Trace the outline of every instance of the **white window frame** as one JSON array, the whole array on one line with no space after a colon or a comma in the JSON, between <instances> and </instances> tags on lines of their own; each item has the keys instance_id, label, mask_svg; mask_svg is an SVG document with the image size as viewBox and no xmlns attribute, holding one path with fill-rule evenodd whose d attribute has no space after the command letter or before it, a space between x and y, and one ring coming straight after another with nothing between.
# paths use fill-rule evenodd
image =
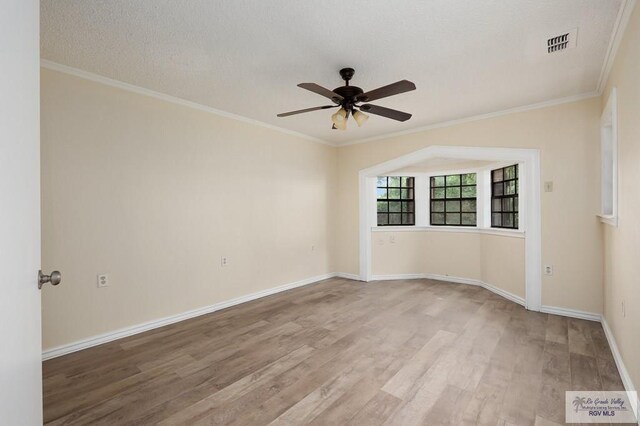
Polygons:
<instances>
[{"instance_id":1,"label":"white window frame","mask_svg":"<svg viewBox=\"0 0 640 426\"><path fill-rule=\"evenodd\" d=\"M491 223L491 171L497 169L521 163L507 162L497 162L483 167L459 169L450 169L428 172L394 172L386 173L380 176L414 177L414 203L415 225L403 225L395 226L391 225L377 226L372 227L372 231L401 231L422 230L426 228L444 231L458 232L462 229L493 231L498 234L524 234L523 225L520 221L518 229L498 228L492 228ZM473 173L477 174L476 183L476 226L462 226L430 225L430 177L437 176ZM519 197L519 212L524 208L522 197ZM377 205L373 204L372 208L377 218Z\"/></svg>"},{"instance_id":2,"label":"white window frame","mask_svg":"<svg viewBox=\"0 0 640 426\"><path fill-rule=\"evenodd\" d=\"M606 105L601 116L600 124L601 166L601 208L599 216L602 223L617 227L618 225L618 135L617 112L617 91L615 87L611 91Z\"/></svg>"}]
</instances>

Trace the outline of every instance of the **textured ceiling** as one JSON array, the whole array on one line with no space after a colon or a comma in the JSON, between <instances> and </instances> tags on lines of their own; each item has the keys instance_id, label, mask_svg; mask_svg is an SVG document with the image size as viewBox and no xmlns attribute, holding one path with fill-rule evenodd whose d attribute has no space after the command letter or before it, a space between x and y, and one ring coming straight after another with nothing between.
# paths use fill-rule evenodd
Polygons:
<instances>
[{"instance_id":1,"label":"textured ceiling","mask_svg":"<svg viewBox=\"0 0 640 426\"><path fill-rule=\"evenodd\" d=\"M477 0L401 1L375 0L335 1L288 0L272 1L246 0L225 1L199 0L41 0L41 48L42 58L328 141L340 143L426 126L431 124L595 91L622 0L520 0L498 1ZM406 78L414 82L418 90L375 102L379 105L404 110L414 115L404 124L373 115L361 129L352 122L346 132L330 130L330 111L320 111L279 119L276 113L327 104L325 98L296 87L299 82L314 82L331 89L341 85L338 69L349 66L357 70L352 83L367 90ZM577 48L554 54L546 54L546 38L578 27Z\"/></svg>"}]
</instances>

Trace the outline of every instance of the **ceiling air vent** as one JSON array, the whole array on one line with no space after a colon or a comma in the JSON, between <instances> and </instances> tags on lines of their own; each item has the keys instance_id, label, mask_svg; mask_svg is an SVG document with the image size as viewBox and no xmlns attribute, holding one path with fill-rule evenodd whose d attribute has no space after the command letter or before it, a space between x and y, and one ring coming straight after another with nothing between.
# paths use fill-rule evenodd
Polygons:
<instances>
[{"instance_id":1,"label":"ceiling air vent","mask_svg":"<svg viewBox=\"0 0 640 426\"><path fill-rule=\"evenodd\" d=\"M556 35L547 39L547 53L553 53L576 47L577 28L569 31Z\"/></svg>"}]
</instances>

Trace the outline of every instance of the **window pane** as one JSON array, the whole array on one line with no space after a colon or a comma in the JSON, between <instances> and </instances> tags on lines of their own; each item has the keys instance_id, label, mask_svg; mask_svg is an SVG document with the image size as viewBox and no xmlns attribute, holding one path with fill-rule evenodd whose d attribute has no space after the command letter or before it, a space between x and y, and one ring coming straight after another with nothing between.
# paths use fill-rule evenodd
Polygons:
<instances>
[{"instance_id":1,"label":"window pane","mask_svg":"<svg viewBox=\"0 0 640 426\"><path fill-rule=\"evenodd\" d=\"M508 195L512 195L516 194L516 181L509 181L505 183L505 194Z\"/></svg>"},{"instance_id":2,"label":"window pane","mask_svg":"<svg viewBox=\"0 0 640 426\"><path fill-rule=\"evenodd\" d=\"M462 224L465 225L476 225L476 214L474 213L462 213L461 216Z\"/></svg>"},{"instance_id":3,"label":"window pane","mask_svg":"<svg viewBox=\"0 0 640 426\"><path fill-rule=\"evenodd\" d=\"M460 201L446 201L446 211L449 212L459 212L460 210Z\"/></svg>"},{"instance_id":4,"label":"window pane","mask_svg":"<svg viewBox=\"0 0 640 426\"><path fill-rule=\"evenodd\" d=\"M401 198L404 199L413 199L413 195L414 190L412 189L402 189L401 192Z\"/></svg>"},{"instance_id":5,"label":"window pane","mask_svg":"<svg viewBox=\"0 0 640 426\"><path fill-rule=\"evenodd\" d=\"M449 188L450 187L446 188L446 198L460 198L460 187L453 187Z\"/></svg>"},{"instance_id":6,"label":"window pane","mask_svg":"<svg viewBox=\"0 0 640 426\"><path fill-rule=\"evenodd\" d=\"M515 213L514 216L514 228L518 228L519 226L519 217L518 213Z\"/></svg>"},{"instance_id":7,"label":"window pane","mask_svg":"<svg viewBox=\"0 0 640 426\"><path fill-rule=\"evenodd\" d=\"M461 204L461 208L463 212L476 212L476 200L462 200Z\"/></svg>"},{"instance_id":8,"label":"window pane","mask_svg":"<svg viewBox=\"0 0 640 426\"><path fill-rule=\"evenodd\" d=\"M493 171L492 172L492 181L495 182L499 182L503 180L503 169L498 169Z\"/></svg>"},{"instance_id":9,"label":"window pane","mask_svg":"<svg viewBox=\"0 0 640 426\"><path fill-rule=\"evenodd\" d=\"M502 226L501 215L501 213L492 213L492 226L494 227L498 227Z\"/></svg>"},{"instance_id":10,"label":"window pane","mask_svg":"<svg viewBox=\"0 0 640 426\"><path fill-rule=\"evenodd\" d=\"M513 210L513 198L505 198L503 199L502 200L502 211L505 212L512 212Z\"/></svg>"},{"instance_id":11,"label":"window pane","mask_svg":"<svg viewBox=\"0 0 640 426\"><path fill-rule=\"evenodd\" d=\"M412 177L402 177L401 180L402 187L411 187L415 186L413 184L414 178Z\"/></svg>"},{"instance_id":12,"label":"window pane","mask_svg":"<svg viewBox=\"0 0 640 426\"><path fill-rule=\"evenodd\" d=\"M405 212L413 213L414 211L414 203L412 200L411 202L405 201L406 202L402 202L402 211Z\"/></svg>"},{"instance_id":13,"label":"window pane","mask_svg":"<svg viewBox=\"0 0 640 426\"><path fill-rule=\"evenodd\" d=\"M493 199L492 202L492 211L496 212L500 212L502 206L501 199Z\"/></svg>"},{"instance_id":14,"label":"window pane","mask_svg":"<svg viewBox=\"0 0 640 426\"><path fill-rule=\"evenodd\" d=\"M513 198L514 200L514 211L518 212L517 211L519 210L518 205L519 201L517 196Z\"/></svg>"},{"instance_id":15,"label":"window pane","mask_svg":"<svg viewBox=\"0 0 640 426\"><path fill-rule=\"evenodd\" d=\"M440 187L444 186L445 178L444 176L437 176L431 178L431 186L434 187Z\"/></svg>"},{"instance_id":16,"label":"window pane","mask_svg":"<svg viewBox=\"0 0 640 426\"><path fill-rule=\"evenodd\" d=\"M444 214L442 213L432 213L431 216L431 224L434 225L444 225Z\"/></svg>"},{"instance_id":17,"label":"window pane","mask_svg":"<svg viewBox=\"0 0 640 426\"><path fill-rule=\"evenodd\" d=\"M513 214L511 213L502 213L502 226L505 227L513 227Z\"/></svg>"},{"instance_id":18,"label":"window pane","mask_svg":"<svg viewBox=\"0 0 640 426\"><path fill-rule=\"evenodd\" d=\"M407 225L413 225L414 223L414 215L409 213L410 214L402 214L402 224Z\"/></svg>"},{"instance_id":19,"label":"window pane","mask_svg":"<svg viewBox=\"0 0 640 426\"><path fill-rule=\"evenodd\" d=\"M460 214L458 213L447 213L446 216L446 224L449 225L458 225L461 223Z\"/></svg>"},{"instance_id":20,"label":"window pane","mask_svg":"<svg viewBox=\"0 0 640 426\"><path fill-rule=\"evenodd\" d=\"M497 183L494 183L493 186L493 193L492 191L493 196L502 196L503 194L503 183L501 182Z\"/></svg>"},{"instance_id":21,"label":"window pane","mask_svg":"<svg viewBox=\"0 0 640 426\"><path fill-rule=\"evenodd\" d=\"M378 200L379 199L386 199L387 197L387 192L386 188L377 188L377 192L376 190Z\"/></svg>"},{"instance_id":22,"label":"window pane","mask_svg":"<svg viewBox=\"0 0 640 426\"><path fill-rule=\"evenodd\" d=\"M397 201L399 202L389 202L389 211L392 212L401 212L401 202Z\"/></svg>"},{"instance_id":23,"label":"window pane","mask_svg":"<svg viewBox=\"0 0 640 426\"><path fill-rule=\"evenodd\" d=\"M377 177L377 186L380 187L386 187L387 185L387 177L385 176L381 176L383 177Z\"/></svg>"},{"instance_id":24,"label":"window pane","mask_svg":"<svg viewBox=\"0 0 640 426\"><path fill-rule=\"evenodd\" d=\"M476 197L476 187L475 185L473 186L464 186L462 187L462 191L461 193L463 198L467 198Z\"/></svg>"},{"instance_id":25,"label":"window pane","mask_svg":"<svg viewBox=\"0 0 640 426\"><path fill-rule=\"evenodd\" d=\"M388 186L391 187L400 187L400 177L395 176L391 176L389 177L388 178Z\"/></svg>"},{"instance_id":26,"label":"window pane","mask_svg":"<svg viewBox=\"0 0 640 426\"><path fill-rule=\"evenodd\" d=\"M441 199L445 198L445 189L443 188L434 188L436 189L432 189L432 197L430 198L437 199Z\"/></svg>"},{"instance_id":27,"label":"window pane","mask_svg":"<svg viewBox=\"0 0 640 426\"><path fill-rule=\"evenodd\" d=\"M392 213L394 214L389 214L389 224L392 225L400 225L401 223L401 214L399 213Z\"/></svg>"},{"instance_id":28,"label":"window pane","mask_svg":"<svg viewBox=\"0 0 640 426\"><path fill-rule=\"evenodd\" d=\"M448 175L450 176L446 176L446 184L447 186L451 186L460 185L460 175Z\"/></svg>"},{"instance_id":29,"label":"window pane","mask_svg":"<svg viewBox=\"0 0 640 426\"><path fill-rule=\"evenodd\" d=\"M468 173L470 174L466 174L462 175L462 184L465 185L471 185L476 184L476 174L474 173Z\"/></svg>"},{"instance_id":30,"label":"window pane","mask_svg":"<svg viewBox=\"0 0 640 426\"><path fill-rule=\"evenodd\" d=\"M504 170L504 179L506 180L510 179L514 179L516 176L515 170L515 166L509 166L511 167L506 167Z\"/></svg>"},{"instance_id":31,"label":"window pane","mask_svg":"<svg viewBox=\"0 0 640 426\"><path fill-rule=\"evenodd\" d=\"M400 199L400 189L390 188L389 191L388 195L389 199Z\"/></svg>"},{"instance_id":32,"label":"window pane","mask_svg":"<svg viewBox=\"0 0 640 426\"><path fill-rule=\"evenodd\" d=\"M388 203L385 201L378 201L377 204L377 212L387 212L388 210Z\"/></svg>"},{"instance_id":33,"label":"window pane","mask_svg":"<svg viewBox=\"0 0 640 426\"><path fill-rule=\"evenodd\" d=\"M377 217L377 222L378 226L383 226L388 224L388 215L383 213L384 214L378 214Z\"/></svg>"},{"instance_id":34,"label":"window pane","mask_svg":"<svg viewBox=\"0 0 640 426\"><path fill-rule=\"evenodd\" d=\"M444 201L432 201L431 206L431 211L434 212L444 212Z\"/></svg>"}]
</instances>

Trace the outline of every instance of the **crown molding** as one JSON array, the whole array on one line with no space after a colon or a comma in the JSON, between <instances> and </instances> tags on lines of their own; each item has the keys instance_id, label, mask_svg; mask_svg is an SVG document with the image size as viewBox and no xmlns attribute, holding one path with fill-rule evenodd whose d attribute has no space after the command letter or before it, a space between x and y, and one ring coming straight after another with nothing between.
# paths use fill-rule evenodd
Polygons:
<instances>
[{"instance_id":1,"label":"crown molding","mask_svg":"<svg viewBox=\"0 0 640 426\"><path fill-rule=\"evenodd\" d=\"M106 77L76 68L54 62L46 59L41 59L41 67L47 69L63 73L109 86L167 102L210 113L226 118L261 127L298 137L313 142L331 146L336 146L336 144L298 132L276 126L246 117L220 110L194 102L155 91Z\"/></svg>"},{"instance_id":2,"label":"crown molding","mask_svg":"<svg viewBox=\"0 0 640 426\"><path fill-rule=\"evenodd\" d=\"M337 146L342 147L364 143L406 135L417 133L440 128L448 127L471 122L522 112L549 107L562 104L575 102L600 96L600 93L593 91L567 97L555 99L493 112L470 116L458 119L434 123L429 125L381 135L343 143Z\"/></svg>"},{"instance_id":3,"label":"crown molding","mask_svg":"<svg viewBox=\"0 0 640 426\"><path fill-rule=\"evenodd\" d=\"M605 88L608 81L611 70L613 66L618 49L624 35L627 25L629 21L636 2L636 0L623 0L621 5L615 22L605 58L603 64L598 82L597 89L598 94L601 95Z\"/></svg>"}]
</instances>

